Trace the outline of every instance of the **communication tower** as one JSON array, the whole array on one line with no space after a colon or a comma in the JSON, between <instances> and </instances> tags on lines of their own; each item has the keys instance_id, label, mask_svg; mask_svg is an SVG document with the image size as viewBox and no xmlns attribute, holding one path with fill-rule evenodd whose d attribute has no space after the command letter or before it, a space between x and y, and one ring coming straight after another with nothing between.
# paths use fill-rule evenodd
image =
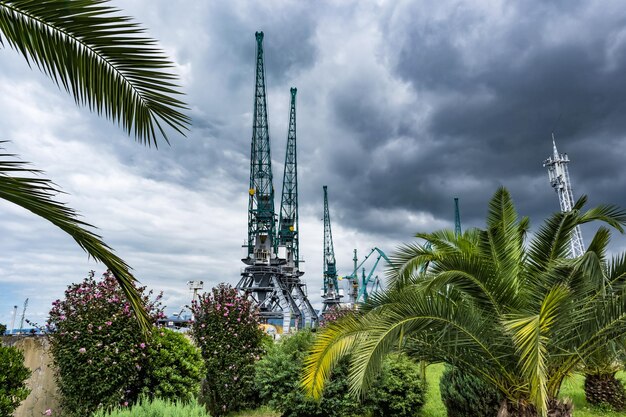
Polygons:
<instances>
[{"instance_id":1,"label":"communication tower","mask_svg":"<svg viewBox=\"0 0 626 417\"><path fill-rule=\"evenodd\" d=\"M574 198L567 165L570 161L567 154L558 152L555 142L554 134L552 134L553 150L553 154L543 162L543 166L548 168L549 179L551 184L558 196L561 211L565 213L571 211L574 205ZM572 232L570 239L570 256L575 258L583 255L585 249L581 231L579 226L576 226Z\"/></svg>"}]
</instances>

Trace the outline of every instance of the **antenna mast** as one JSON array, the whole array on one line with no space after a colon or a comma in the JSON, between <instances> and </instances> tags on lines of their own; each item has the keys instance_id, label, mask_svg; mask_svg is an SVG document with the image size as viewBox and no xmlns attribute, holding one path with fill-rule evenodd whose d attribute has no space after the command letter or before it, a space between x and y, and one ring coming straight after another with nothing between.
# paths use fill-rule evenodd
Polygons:
<instances>
[{"instance_id":1,"label":"antenna mast","mask_svg":"<svg viewBox=\"0 0 626 417\"><path fill-rule=\"evenodd\" d=\"M574 198L567 165L570 161L566 153L559 153L555 142L554 133L552 133L553 150L553 154L543 162L543 166L548 168L549 179L551 184L558 196L561 211L564 213L571 211L574 205ZM578 225L573 230L570 239L570 256L574 258L583 255L585 249L581 231Z\"/></svg>"}]
</instances>

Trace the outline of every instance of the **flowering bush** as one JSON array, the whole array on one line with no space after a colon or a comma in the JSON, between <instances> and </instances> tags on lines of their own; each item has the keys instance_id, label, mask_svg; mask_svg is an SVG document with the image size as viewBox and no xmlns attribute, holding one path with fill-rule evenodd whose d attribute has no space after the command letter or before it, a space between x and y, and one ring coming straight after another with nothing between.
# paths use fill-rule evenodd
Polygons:
<instances>
[{"instance_id":1,"label":"flowering bush","mask_svg":"<svg viewBox=\"0 0 626 417\"><path fill-rule=\"evenodd\" d=\"M135 401L140 391L145 372L143 368L147 362L147 352L149 340L145 339L128 303L112 274L107 272L101 281L93 280L93 273L81 283L69 286L65 293L65 299L54 301L48 324L51 330L51 350L57 370L57 381L61 397L61 405L66 416L85 416L102 407L126 406ZM145 288L138 288L152 322L163 315L160 306L160 295L151 301L152 292L145 294Z\"/></svg>"},{"instance_id":2,"label":"flowering bush","mask_svg":"<svg viewBox=\"0 0 626 417\"><path fill-rule=\"evenodd\" d=\"M192 325L192 334L200 349L205 362L206 376L202 391L202 398L213 416L221 416L233 411L254 406L256 395L254 384L254 363L258 360L263 350L262 345L263 333L259 326L256 310L250 301L238 295L237 290L225 284L221 284L210 293L201 296L199 302L191 304L195 319Z\"/></svg>"},{"instance_id":3,"label":"flowering bush","mask_svg":"<svg viewBox=\"0 0 626 417\"><path fill-rule=\"evenodd\" d=\"M320 322L320 326L323 327L327 326L329 324L339 320L345 317L356 313L356 310L347 307L337 306L332 307L324 313Z\"/></svg>"},{"instance_id":4,"label":"flowering bush","mask_svg":"<svg viewBox=\"0 0 626 417\"><path fill-rule=\"evenodd\" d=\"M16 348L11 347L0 346L0 417L11 417L13 412L28 395L30 391L26 385L26 381L31 374L30 370L24 365L24 356L22 352Z\"/></svg>"}]
</instances>

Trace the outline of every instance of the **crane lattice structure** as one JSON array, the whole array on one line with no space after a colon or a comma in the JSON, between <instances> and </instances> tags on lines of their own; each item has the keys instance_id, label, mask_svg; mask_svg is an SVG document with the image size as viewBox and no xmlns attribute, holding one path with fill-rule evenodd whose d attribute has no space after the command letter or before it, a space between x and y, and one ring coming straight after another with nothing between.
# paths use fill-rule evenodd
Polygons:
<instances>
[{"instance_id":1,"label":"crane lattice structure","mask_svg":"<svg viewBox=\"0 0 626 417\"><path fill-rule=\"evenodd\" d=\"M566 153L559 153L556 146L554 135L552 133L553 149L553 154L543 162L543 166L548 168L549 179L551 184L558 196L561 211L564 213L571 211L575 203L567 165L570 161ZM570 239L570 256L575 258L583 255L585 251L584 244L580 227L576 226L572 232Z\"/></svg>"},{"instance_id":2,"label":"crane lattice structure","mask_svg":"<svg viewBox=\"0 0 626 417\"><path fill-rule=\"evenodd\" d=\"M289 122L283 180L278 233L278 245L285 248L285 258L286 262L282 269L288 289L298 309L300 316L304 319L304 327L309 327L317 323L317 315L307 297L306 285L300 278L305 273L299 270L300 259L299 254L298 190L297 171L296 126L296 100L297 88L290 88L291 96Z\"/></svg>"},{"instance_id":3,"label":"crane lattice structure","mask_svg":"<svg viewBox=\"0 0 626 417\"><path fill-rule=\"evenodd\" d=\"M378 275L374 276L374 273L381 259L385 260L391 266L391 262L385 253L380 249L374 246L360 263L358 263L357 250L354 248L354 256L353 260L354 264L354 268L351 274L342 278L349 280L351 284L350 293L350 300L353 305L362 302L366 302L370 294L379 291L382 287ZM363 266L373 253L377 253L377 257L368 274L366 276L365 269ZM361 274L360 281L358 274L360 268L361 270Z\"/></svg>"},{"instance_id":4,"label":"crane lattice structure","mask_svg":"<svg viewBox=\"0 0 626 417\"><path fill-rule=\"evenodd\" d=\"M278 247L281 236L287 240L288 236L277 231L271 158L269 130L268 126L263 44L264 32L255 32L257 46L253 127L251 149L249 198L248 211L248 239L246 243L247 255L242 261L247 265L237 286L238 290L245 295L258 307L261 318L266 322L273 319L282 321L283 334L289 332L292 319L297 323L306 316L300 311L298 303L308 304L303 286L294 284L294 262L291 272L289 263L286 259L278 257ZM293 101L294 117L293 121L294 137L293 150L295 174L295 101ZM295 217L289 217L294 223L293 236L297 236L297 204ZM297 303L292 295L293 291L304 294L304 300L300 297ZM294 178L295 191L297 196L297 183ZM292 259L294 255L292 242Z\"/></svg>"},{"instance_id":5,"label":"crane lattice structure","mask_svg":"<svg viewBox=\"0 0 626 417\"><path fill-rule=\"evenodd\" d=\"M461 223L459 205L459 198L455 196L454 200L455 212L454 210L455 226L455 237L460 237L462 233L461 227Z\"/></svg>"},{"instance_id":6,"label":"crane lattice structure","mask_svg":"<svg viewBox=\"0 0 626 417\"><path fill-rule=\"evenodd\" d=\"M22 333L24 328L25 314L28 306L29 300L27 297L23 305L23 309L21 317L20 324L19 332L20 334Z\"/></svg>"},{"instance_id":7,"label":"crane lattice structure","mask_svg":"<svg viewBox=\"0 0 626 417\"><path fill-rule=\"evenodd\" d=\"M339 289L335 255L332 236L328 199L327 186L323 185L324 197L324 246L323 255L324 269L322 299L323 305L322 310L322 314L335 307L340 304L342 295Z\"/></svg>"}]
</instances>

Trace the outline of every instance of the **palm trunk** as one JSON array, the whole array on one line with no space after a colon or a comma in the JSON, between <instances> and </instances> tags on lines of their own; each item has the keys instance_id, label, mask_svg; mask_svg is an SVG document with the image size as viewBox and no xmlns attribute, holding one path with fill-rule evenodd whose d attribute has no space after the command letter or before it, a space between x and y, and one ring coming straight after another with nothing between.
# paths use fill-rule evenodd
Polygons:
<instances>
[{"instance_id":1,"label":"palm trunk","mask_svg":"<svg viewBox=\"0 0 626 417\"><path fill-rule=\"evenodd\" d=\"M595 406L605 404L609 404L615 411L620 411L626 409L626 393L623 384L615 376L615 372L604 374L587 374L585 377L585 395L588 403Z\"/></svg>"},{"instance_id":2,"label":"palm trunk","mask_svg":"<svg viewBox=\"0 0 626 417\"><path fill-rule=\"evenodd\" d=\"M518 403L514 403L506 399L502 401L497 417L539 417L536 407L532 404L519 402ZM573 413L573 404L568 400L557 400L553 399L549 400L547 413L548 417L572 417Z\"/></svg>"}]
</instances>

